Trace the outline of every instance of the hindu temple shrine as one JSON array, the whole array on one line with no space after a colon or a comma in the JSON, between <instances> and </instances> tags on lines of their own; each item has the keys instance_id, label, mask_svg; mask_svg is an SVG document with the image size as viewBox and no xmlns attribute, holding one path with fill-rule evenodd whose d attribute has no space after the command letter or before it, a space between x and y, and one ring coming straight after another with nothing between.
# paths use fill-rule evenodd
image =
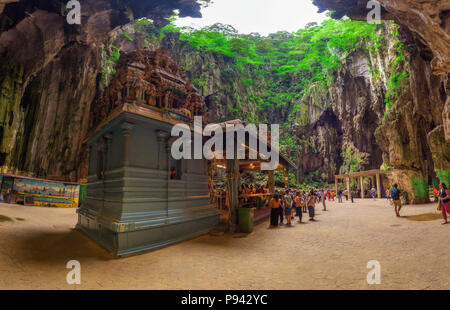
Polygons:
<instances>
[{"instance_id":1,"label":"hindu temple shrine","mask_svg":"<svg viewBox=\"0 0 450 310\"><path fill-rule=\"evenodd\" d=\"M77 228L113 254L121 256L158 248L173 243L203 234L218 222L219 216L217 211L210 203L208 180L208 162L204 160L175 160L171 158L170 151L173 140L170 133L173 125L182 123L192 127L193 117L206 115L206 108L203 99L192 84L186 81L185 75L164 49L129 52L122 55L117 65L117 71L109 85L101 94L91 109L90 125L91 129L86 141L89 148L89 165L88 180L85 200L78 210L78 221Z\"/></svg>"}]
</instances>

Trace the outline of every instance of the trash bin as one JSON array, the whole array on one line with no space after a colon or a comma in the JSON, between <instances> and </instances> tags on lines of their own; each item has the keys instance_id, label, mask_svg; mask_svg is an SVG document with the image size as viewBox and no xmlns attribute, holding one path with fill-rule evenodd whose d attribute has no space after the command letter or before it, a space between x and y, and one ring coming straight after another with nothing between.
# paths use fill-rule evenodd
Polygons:
<instances>
[{"instance_id":1,"label":"trash bin","mask_svg":"<svg viewBox=\"0 0 450 310\"><path fill-rule=\"evenodd\" d=\"M251 233L253 230L254 210L256 209L252 208L239 208L238 211L238 220L239 224L240 232L245 233Z\"/></svg>"}]
</instances>

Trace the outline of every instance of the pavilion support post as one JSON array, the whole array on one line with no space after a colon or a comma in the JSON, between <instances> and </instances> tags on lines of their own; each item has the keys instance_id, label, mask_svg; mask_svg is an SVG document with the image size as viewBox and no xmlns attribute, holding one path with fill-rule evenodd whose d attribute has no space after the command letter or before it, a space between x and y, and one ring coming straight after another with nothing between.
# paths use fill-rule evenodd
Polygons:
<instances>
[{"instance_id":1,"label":"pavilion support post","mask_svg":"<svg viewBox=\"0 0 450 310\"><path fill-rule=\"evenodd\" d=\"M274 170L269 170L268 173L268 186L269 192L273 194L274 192Z\"/></svg>"},{"instance_id":2,"label":"pavilion support post","mask_svg":"<svg viewBox=\"0 0 450 310\"><path fill-rule=\"evenodd\" d=\"M347 194L349 198L350 196L350 176L347 176L346 178L346 182Z\"/></svg>"},{"instance_id":3,"label":"pavilion support post","mask_svg":"<svg viewBox=\"0 0 450 310\"><path fill-rule=\"evenodd\" d=\"M335 191L337 195L338 189L338 180L339 180L335 175Z\"/></svg>"},{"instance_id":4,"label":"pavilion support post","mask_svg":"<svg viewBox=\"0 0 450 310\"><path fill-rule=\"evenodd\" d=\"M365 198L364 191L364 185L363 178L361 175L360 180L361 196L362 200L363 199Z\"/></svg>"},{"instance_id":5,"label":"pavilion support post","mask_svg":"<svg viewBox=\"0 0 450 310\"><path fill-rule=\"evenodd\" d=\"M378 172L376 175L376 181L377 195L380 200L381 198L381 188L380 175Z\"/></svg>"},{"instance_id":6,"label":"pavilion support post","mask_svg":"<svg viewBox=\"0 0 450 310\"><path fill-rule=\"evenodd\" d=\"M237 214L238 202L239 188L238 190L239 182L239 161L237 158L236 149L235 152L235 158L227 161L228 190L227 190L229 205L229 231L235 232L237 223Z\"/></svg>"}]
</instances>

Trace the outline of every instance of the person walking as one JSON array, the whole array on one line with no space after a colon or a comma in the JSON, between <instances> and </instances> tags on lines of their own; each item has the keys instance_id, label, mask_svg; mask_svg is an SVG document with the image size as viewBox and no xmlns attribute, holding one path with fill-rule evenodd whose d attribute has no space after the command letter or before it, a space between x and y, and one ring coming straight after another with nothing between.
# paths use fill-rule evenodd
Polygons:
<instances>
[{"instance_id":1,"label":"person walking","mask_svg":"<svg viewBox=\"0 0 450 310\"><path fill-rule=\"evenodd\" d=\"M286 218L287 222L287 225L291 225L292 207L292 198L290 194L289 190L286 190L284 197L284 214Z\"/></svg>"},{"instance_id":2,"label":"person walking","mask_svg":"<svg viewBox=\"0 0 450 310\"><path fill-rule=\"evenodd\" d=\"M351 188L350 193L351 204L352 203L354 203L353 191Z\"/></svg>"},{"instance_id":3,"label":"person walking","mask_svg":"<svg viewBox=\"0 0 450 310\"><path fill-rule=\"evenodd\" d=\"M292 220L295 220L296 211L297 207L296 209L296 203L295 199L296 195L296 191L291 191L290 193L292 201Z\"/></svg>"},{"instance_id":4,"label":"person walking","mask_svg":"<svg viewBox=\"0 0 450 310\"><path fill-rule=\"evenodd\" d=\"M310 221L315 221L314 217L315 215L315 196L313 191L312 189L309 193L307 200L308 211L309 213Z\"/></svg>"},{"instance_id":5,"label":"person walking","mask_svg":"<svg viewBox=\"0 0 450 310\"><path fill-rule=\"evenodd\" d=\"M323 189L321 192L322 203L323 205L323 211L327 211L326 208L326 193Z\"/></svg>"},{"instance_id":6,"label":"person walking","mask_svg":"<svg viewBox=\"0 0 450 310\"><path fill-rule=\"evenodd\" d=\"M391 195L393 202L395 210L396 216L399 217L400 217L400 211L402 207L402 204L400 198L400 191L397 184L395 184L394 183L393 188L391 191Z\"/></svg>"},{"instance_id":7,"label":"person walking","mask_svg":"<svg viewBox=\"0 0 450 310\"><path fill-rule=\"evenodd\" d=\"M279 215L279 225L284 225L284 202L285 204L284 199L284 197L281 193L280 198L281 202L279 206L279 211L278 209L279 213L278 213Z\"/></svg>"},{"instance_id":8,"label":"person walking","mask_svg":"<svg viewBox=\"0 0 450 310\"><path fill-rule=\"evenodd\" d=\"M303 208L303 213L309 212L307 211L306 210L307 207L306 202L306 195L305 191L302 192Z\"/></svg>"},{"instance_id":9,"label":"person walking","mask_svg":"<svg viewBox=\"0 0 450 310\"><path fill-rule=\"evenodd\" d=\"M445 183L440 183L439 188L440 188L439 193L440 205L444 221L446 221L445 222L441 224L448 224L447 217L447 213L450 214L450 194L448 189Z\"/></svg>"},{"instance_id":10,"label":"person walking","mask_svg":"<svg viewBox=\"0 0 450 310\"><path fill-rule=\"evenodd\" d=\"M270 227L276 227L278 226L279 208L281 204L281 201L278 194L275 194L269 203L269 208L271 209L270 218Z\"/></svg>"},{"instance_id":11,"label":"person walking","mask_svg":"<svg viewBox=\"0 0 450 310\"><path fill-rule=\"evenodd\" d=\"M5 198L5 202L9 204L11 203L11 200L12 192L10 188L8 188L6 192Z\"/></svg>"},{"instance_id":12,"label":"person walking","mask_svg":"<svg viewBox=\"0 0 450 310\"><path fill-rule=\"evenodd\" d=\"M376 194L376 190L375 187L372 187L371 191L371 195L374 201L375 201Z\"/></svg>"},{"instance_id":13,"label":"person walking","mask_svg":"<svg viewBox=\"0 0 450 310\"><path fill-rule=\"evenodd\" d=\"M305 203L300 193L301 192L296 192L296 196L294 200L295 201L296 209L296 215L297 215L299 219L299 223L303 222L302 221L302 208L305 204Z\"/></svg>"},{"instance_id":14,"label":"person walking","mask_svg":"<svg viewBox=\"0 0 450 310\"><path fill-rule=\"evenodd\" d=\"M338 203L342 203L342 192L340 189L337 191Z\"/></svg>"}]
</instances>

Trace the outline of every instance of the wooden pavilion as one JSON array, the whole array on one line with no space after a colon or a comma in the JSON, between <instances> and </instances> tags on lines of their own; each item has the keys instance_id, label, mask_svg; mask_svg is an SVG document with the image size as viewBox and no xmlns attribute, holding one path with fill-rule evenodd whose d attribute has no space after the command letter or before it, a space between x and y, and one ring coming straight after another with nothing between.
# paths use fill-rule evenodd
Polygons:
<instances>
[{"instance_id":1,"label":"wooden pavilion","mask_svg":"<svg viewBox=\"0 0 450 310\"><path fill-rule=\"evenodd\" d=\"M361 198L363 199L365 198L364 189L364 177L371 177L371 182L374 187L376 183L377 197L381 199L381 189L382 185L381 178L384 172L380 170L367 170L369 171L354 172L354 173L335 175L335 187L336 193L338 190L338 184L340 180L345 180L346 184L347 191L350 192L350 184L352 179L356 179L361 191Z\"/></svg>"},{"instance_id":2,"label":"wooden pavilion","mask_svg":"<svg viewBox=\"0 0 450 310\"><path fill-rule=\"evenodd\" d=\"M239 206L239 186L240 174L245 171L252 171L261 170L262 163L271 161L266 155L260 152L261 148L266 148L271 150L271 139L270 134L266 142L254 132L246 129L243 121L237 119L219 123L217 123L225 132L230 133L230 129L227 129L227 125L243 125L239 127L231 129L234 140L234 156L228 159L225 153L223 159L214 159L212 164L226 169L227 180L226 193L229 204L229 224L232 226L237 224L236 211ZM279 152L279 150L274 150L279 157L278 164L273 170L267 170L268 176L268 183L269 195L273 195L274 191L274 170L279 169L283 170L284 176L285 188L289 188L289 180L288 176L290 170L297 171L296 165L285 155ZM237 150L238 148L237 141L238 143L237 134L245 135L245 142L243 146L245 149L245 159L239 159ZM256 159L250 159L249 154L252 152L257 154ZM252 139L258 143L252 145Z\"/></svg>"}]
</instances>

